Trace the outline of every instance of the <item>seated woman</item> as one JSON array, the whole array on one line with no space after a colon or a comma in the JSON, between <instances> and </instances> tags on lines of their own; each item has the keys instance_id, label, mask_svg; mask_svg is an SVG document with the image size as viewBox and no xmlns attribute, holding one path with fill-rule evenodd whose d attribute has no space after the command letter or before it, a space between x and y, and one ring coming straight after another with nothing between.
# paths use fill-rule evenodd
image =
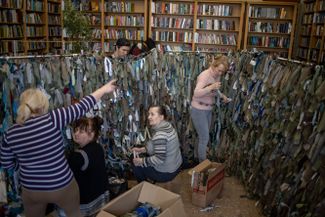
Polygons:
<instances>
[{"instance_id":1,"label":"seated woman","mask_svg":"<svg viewBox=\"0 0 325 217\"><path fill-rule=\"evenodd\" d=\"M101 127L103 120L99 117L95 117L93 118L81 118L73 123L73 141L79 145L78 149L68 156L68 161L69 165L72 170L79 187L80 193L80 209L83 216L94 216L100 209L104 205L109 201L109 193L107 189L108 185L108 179L105 166L104 150L102 146L96 142L100 133Z\"/></svg>"},{"instance_id":2,"label":"seated woman","mask_svg":"<svg viewBox=\"0 0 325 217\"><path fill-rule=\"evenodd\" d=\"M146 147L135 147L131 150L136 154L133 159L134 166L133 168L133 172L138 182L144 181L159 182L167 182L175 178L179 171L180 167L182 163L182 158L180 150L180 145L177 133L171 124L165 120L166 118L166 113L165 109L161 106L153 106L149 108L148 120L153 132L152 138L147 142ZM144 157L138 157L136 156L141 153L145 153L148 155Z\"/></svg>"}]
</instances>

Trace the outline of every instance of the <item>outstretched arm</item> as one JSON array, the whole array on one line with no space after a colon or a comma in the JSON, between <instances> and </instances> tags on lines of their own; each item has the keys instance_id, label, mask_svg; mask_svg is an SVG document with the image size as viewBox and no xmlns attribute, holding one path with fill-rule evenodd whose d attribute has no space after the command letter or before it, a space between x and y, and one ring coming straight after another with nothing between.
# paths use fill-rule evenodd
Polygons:
<instances>
[{"instance_id":1,"label":"outstretched arm","mask_svg":"<svg viewBox=\"0 0 325 217\"><path fill-rule=\"evenodd\" d=\"M96 100L96 101L100 101L99 100L104 94L113 92L114 91L116 87L115 82L118 80L114 79L112 80L95 91L91 94Z\"/></svg>"}]
</instances>

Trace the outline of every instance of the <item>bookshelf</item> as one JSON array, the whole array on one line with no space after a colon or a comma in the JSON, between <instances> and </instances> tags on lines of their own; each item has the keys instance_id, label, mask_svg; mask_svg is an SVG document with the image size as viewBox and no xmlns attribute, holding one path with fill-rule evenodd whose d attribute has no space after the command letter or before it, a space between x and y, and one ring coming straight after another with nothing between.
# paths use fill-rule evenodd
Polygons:
<instances>
[{"instance_id":1,"label":"bookshelf","mask_svg":"<svg viewBox=\"0 0 325 217\"><path fill-rule=\"evenodd\" d=\"M104 22L103 23L103 52L114 52L114 45L117 39L123 37L129 39L133 43L139 42L147 39L147 20L148 0L124 0L116 1L104 0L103 5L104 10L103 11Z\"/></svg>"},{"instance_id":2,"label":"bookshelf","mask_svg":"<svg viewBox=\"0 0 325 217\"><path fill-rule=\"evenodd\" d=\"M236 50L240 48L241 44L243 20L245 7L245 1L229 1L207 0L204 1L192 0L164 1L158 0L150 0L149 18L150 22L149 31L149 37L152 37L158 43L170 47L169 49L177 50L178 49L182 50L219 51L226 52L231 49Z\"/></svg>"},{"instance_id":3,"label":"bookshelf","mask_svg":"<svg viewBox=\"0 0 325 217\"><path fill-rule=\"evenodd\" d=\"M61 0L47 0L47 13L48 19L47 17L48 29L48 42L47 46L50 53L57 53L61 51L62 47L62 11L61 6L62 8Z\"/></svg>"},{"instance_id":4,"label":"bookshelf","mask_svg":"<svg viewBox=\"0 0 325 217\"><path fill-rule=\"evenodd\" d=\"M324 45L325 35L324 31L325 25L325 0L305 0L303 3L304 12L303 10L303 17L301 25L302 27L299 37L299 42L298 58L305 61L319 63L325 63L325 52Z\"/></svg>"},{"instance_id":5,"label":"bookshelf","mask_svg":"<svg viewBox=\"0 0 325 217\"><path fill-rule=\"evenodd\" d=\"M196 24L194 29L195 35L194 43L195 50L213 51L226 52L230 50L239 50L241 46L243 27L243 21L245 9L245 3L242 1L198 1L197 4Z\"/></svg>"},{"instance_id":6,"label":"bookshelf","mask_svg":"<svg viewBox=\"0 0 325 217\"><path fill-rule=\"evenodd\" d=\"M2 0L0 3L0 55L14 55L37 54L52 53L62 49L62 27L61 4L61 0Z\"/></svg>"},{"instance_id":7,"label":"bookshelf","mask_svg":"<svg viewBox=\"0 0 325 217\"><path fill-rule=\"evenodd\" d=\"M276 53L283 57L291 58L292 54L293 45L295 28L297 12L297 3L289 2L268 2L248 1L246 9L246 17L245 32L244 49L249 49L255 48L263 51L269 53Z\"/></svg>"},{"instance_id":8,"label":"bookshelf","mask_svg":"<svg viewBox=\"0 0 325 217\"><path fill-rule=\"evenodd\" d=\"M25 51L29 54L46 53L48 49L47 48L47 27L46 6L46 2L39 0L25 0L24 9L24 13L23 11L24 17L24 43Z\"/></svg>"},{"instance_id":9,"label":"bookshelf","mask_svg":"<svg viewBox=\"0 0 325 217\"><path fill-rule=\"evenodd\" d=\"M195 1L188 0L178 1L170 1L150 0L150 11L149 15L150 25L149 36L158 44L171 47L171 49L176 49L179 47L184 50L193 50L194 34L195 12L197 8L197 5Z\"/></svg>"},{"instance_id":10,"label":"bookshelf","mask_svg":"<svg viewBox=\"0 0 325 217\"><path fill-rule=\"evenodd\" d=\"M0 2L0 55L4 54L4 55L24 53L24 41L23 8L23 0L5 0Z\"/></svg>"},{"instance_id":11,"label":"bookshelf","mask_svg":"<svg viewBox=\"0 0 325 217\"><path fill-rule=\"evenodd\" d=\"M75 8L81 11L86 16L90 23L92 31L92 38L88 46L93 50L99 50L103 52L109 53L114 51L114 46L117 39L123 37L129 39L133 43L139 42L142 40L146 40L147 34L147 12L148 8L147 4L147 0L123 0L119 1L105 0L86 0L75 4ZM69 51L69 36L64 34L64 39L67 46L63 49Z\"/></svg>"}]
</instances>

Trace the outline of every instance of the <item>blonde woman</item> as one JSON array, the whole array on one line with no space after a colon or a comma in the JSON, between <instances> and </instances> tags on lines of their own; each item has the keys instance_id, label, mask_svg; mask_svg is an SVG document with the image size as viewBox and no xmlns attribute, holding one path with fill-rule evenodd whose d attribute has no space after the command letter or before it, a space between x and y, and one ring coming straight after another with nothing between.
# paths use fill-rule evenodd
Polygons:
<instances>
[{"instance_id":1,"label":"blonde woman","mask_svg":"<svg viewBox=\"0 0 325 217\"><path fill-rule=\"evenodd\" d=\"M212 110L215 104L215 98L218 93L223 100L223 101L227 103L231 100L219 91L221 84L221 76L227 71L228 67L228 60L226 56L219 56L214 59L212 63L208 69L200 73L197 78L197 82L194 91L191 104L191 118L195 129L198 135L199 141L197 146L195 146L195 155L197 155L199 163L203 161L207 158L207 147L209 140L209 129L211 124L212 114Z\"/></svg>"},{"instance_id":2,"label":"blonde woman","mask_svg":"<svg viewBox=\"0 0 325 217\"><path fill-rule=\"evenodd\" d=\"M77 103L65 108L59 108L49 112L49 103L46 95L38 89L28 89L21 94L20 99L20 105L18 109L17 123L15 124L5 132L3 142L0 147L1 164L6 169L14 168L16 163L19 165L20 179L22 187L22 198L26 217L41 217L45 216L47 203L53 203L62 208L69 217L77 217L81 216L79 205L79 188L68 165L67 161L64 154L62 131L67 124L81 117L96 104L96 103L104 94L113 92L116 88L115 83L116 80L112 80L81 100Z\"/></svg>"}]
</instances>

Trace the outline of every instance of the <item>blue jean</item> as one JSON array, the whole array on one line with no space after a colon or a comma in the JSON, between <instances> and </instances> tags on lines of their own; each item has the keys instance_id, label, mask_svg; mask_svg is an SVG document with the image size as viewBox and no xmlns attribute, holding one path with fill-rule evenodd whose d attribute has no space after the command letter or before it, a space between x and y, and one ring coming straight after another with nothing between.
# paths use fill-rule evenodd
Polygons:
<instances>
[{"instance_id":1,"label":"blue jean","mask_svg":"<svg viewBox=\"0 0 325 217\"><path fill-rule=\"evenodd\" d=\"M156 170L152 167L146 167L136 166L132 166L133 172L136 179L139 183L143 181L160 182L167 182L172 180L176 177L179 172L179 169L176 171L172 173L160 172Z\"/></svg>"},{"instance_id":2,"label":"blue jean","mask_svg":"<svg viewBox=\"0 0 325 217\"><path fill-rule=\"evenodd\" d=\"M204 161L207 157L207 147L209 140L209 132L211 123L212 115L212 111L210 110L202 110L191 107L191 117L194 127L195 128L198 135L199 142L198 143L197 147L195 147L195 155L196 153L199 161L200 162Z\"/></svg>"}]
</instances>

